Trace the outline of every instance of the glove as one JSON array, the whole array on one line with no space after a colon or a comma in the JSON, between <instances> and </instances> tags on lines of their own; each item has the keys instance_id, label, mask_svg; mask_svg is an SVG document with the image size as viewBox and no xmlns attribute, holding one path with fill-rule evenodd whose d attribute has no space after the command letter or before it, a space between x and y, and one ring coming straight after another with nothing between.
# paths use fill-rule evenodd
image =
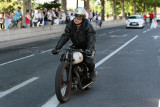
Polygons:
<instances>
[{"instance_id":1,"label":"glove","mask_svg":"<svg viewBox=\"0 0 160 107\"><path fill-rule=\"evenodd\" d=\"M87 56L92 56L92 51L87 49L86 48L85 53Z\"/></svg>"},{"instance_id":2,"label":"glove","mask_svg":"<svg viewBox=\"0 0 160 107\"><path fill-rule=\"evenodd\" d=\"M53 55L55 55L59 53L59 50L55 49L53 49L52 52Z\"/></svg>"}]
</instances>

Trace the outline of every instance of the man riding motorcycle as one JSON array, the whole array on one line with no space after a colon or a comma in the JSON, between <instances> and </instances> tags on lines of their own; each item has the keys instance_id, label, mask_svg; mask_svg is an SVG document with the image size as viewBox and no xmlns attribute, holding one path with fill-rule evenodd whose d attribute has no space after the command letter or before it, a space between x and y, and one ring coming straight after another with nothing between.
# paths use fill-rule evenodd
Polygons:
<instances>
[{"instance_id":1,"label":"man riding motorcycle","mask_svg":"<svg viewBox=\"0 0 160 107\"><path fill-rule=\"evenodd\" d=\"M86 13L85 9L81 7L80 7L75 10L75 16L74 20L70 21L66 26L65 31L61 36L54 50L52 50L52 54L58 54L60 49L64 46L67 41L71 38L72 43L73 43L72 45L78 49L80 49L84 50L86 54L84 56L84 62L87 66L89 70L90 74L90 77L93 81L96 77L95 67L94 60L95 45L96 41L96 33L93 28L92 26L86 18L85 20Z\"/></svg>"}]
</instances>

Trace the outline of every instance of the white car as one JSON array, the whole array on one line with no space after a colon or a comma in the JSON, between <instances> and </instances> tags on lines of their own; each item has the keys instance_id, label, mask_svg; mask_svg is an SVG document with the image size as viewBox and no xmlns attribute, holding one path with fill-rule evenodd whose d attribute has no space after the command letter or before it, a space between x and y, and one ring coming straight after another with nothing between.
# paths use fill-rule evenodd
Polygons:
<instances>
[{"instance_id":1,"label":"white car","mask_svg":"<svg viewBox=\"0 0 160 107\"><path fill-rule=\"evenodd\" d=\"M132 15L130 16L129 16L126 22L127 24L126 28L132 28L130 27L134 28L132 27L136 28L135 27L141 28L145 28L144 27L145 22L142 16L140 15Z\"/></svg>"}]
</instances>

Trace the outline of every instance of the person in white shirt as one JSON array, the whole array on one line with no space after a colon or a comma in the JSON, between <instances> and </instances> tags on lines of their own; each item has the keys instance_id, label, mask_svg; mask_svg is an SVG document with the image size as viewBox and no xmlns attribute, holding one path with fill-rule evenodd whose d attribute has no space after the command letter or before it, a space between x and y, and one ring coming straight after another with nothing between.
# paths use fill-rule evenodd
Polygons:
<instances>
[{"instance_id":1,"label":"person in white shirt","mask_svg":"<svg viewBox=\"0 0 160 107\"><path fill-rule=\"evenodd\" d=\"M41 18L40 8L39 10L38 8L38 12L35 12L33 19L34 27L37 27L38 20L39 22Z\"/></svg>"},{"instance_id":2,"label":"person in white shirt","mask_svg":"<svg viewBox=\"0 0 160 107\"><path fill-rule=\"evenodd\" d=\"M71 13L70 20L70 21L74 19L76 17L72 14L74 13Z\"/></svg>"},{"instance_id":3,"label":"person in white shirt","mask_svg":"<svg viewBox=\"0 0 160 107\"><path fill-rule=\"evenodd\" d=\"M55 14L55 8L52 8L52 11L51 11L53 15L52 18L51 26L52 25L54 24L54 20L56 15Z\"/></svg>"},{"instance_id":4,"label":"person in white shirt","mask_svg":"<svg viewBox=\"0 0 160 107\"><path fill-rule=\"evenodd\" d=\"M51 25L53 14L50 9L49 11L48 9L48 24Z\"/></svg>"},{"instance_id":5,"label":"person in white shirt","mask_svg":"<svg viewBox=\"0 0 160 107\"><path fill-rule=\"evenodd\" d=\"M62 11L62 24L65 24L66 18L66 13L65 15L64 10L60 10Z\"/></svg>"}]
</instances>

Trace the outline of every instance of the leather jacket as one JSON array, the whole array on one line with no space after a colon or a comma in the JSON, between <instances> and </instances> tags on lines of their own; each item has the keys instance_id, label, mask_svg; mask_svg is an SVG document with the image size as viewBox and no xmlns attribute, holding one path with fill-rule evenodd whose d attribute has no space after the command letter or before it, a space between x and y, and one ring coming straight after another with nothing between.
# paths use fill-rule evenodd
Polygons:
<instances>
[{"instance_id":1,"label":"leather jacket","mask_svg":"<svg viewBox=\"0 0 160 107\"><path fill-rule=\"evenodd\" d=\"M95 49L96 37L96 33L92 26L87 19L83 19L82 24L80 27L81 28L77 28L75 24L74 25L74 20L70 21L66 26L65 31L61 36L55 48L56 49L58 50L62 48L65 43L66 43L70 38L72 42L75 47L78 48L85 50L87 49L91 51L94 51Z\"/></svg>"}]
</instances>

